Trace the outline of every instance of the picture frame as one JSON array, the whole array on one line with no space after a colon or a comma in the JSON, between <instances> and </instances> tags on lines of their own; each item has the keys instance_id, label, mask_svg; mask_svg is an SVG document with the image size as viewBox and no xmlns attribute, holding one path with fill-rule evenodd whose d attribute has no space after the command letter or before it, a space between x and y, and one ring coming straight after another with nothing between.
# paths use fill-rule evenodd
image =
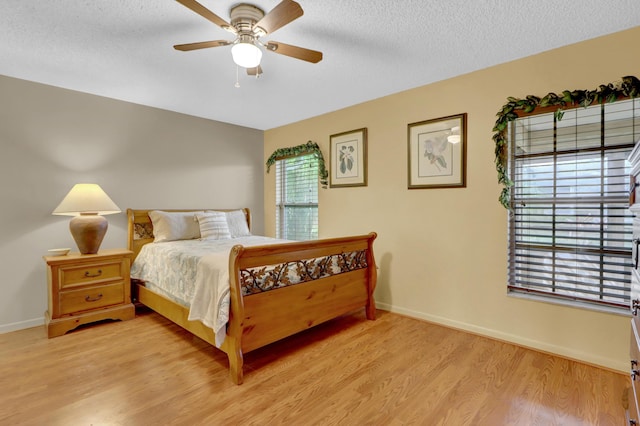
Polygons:
<instances>
[{"instance_id":1,"label":"picture frame","mask_svg":"<svg viewBox=\"0 0 640 426\"><path fill-rule=\"evenodd\" d=\"M367 128L362 128L333 135L330 136L330 188L348 187L367 186L367 176L368 172L367 163Z\"/></svg>"},{"instance_id":2,"label":"picture frame","mask_svg":"<svg viewBox=\"0 0 640 426\"><path fill-rule=\"evenodd\" d=\"M466 188L466 156L467 114L464 113L408 124L408 189L449 188Z\"/></svg>"}]
</instances>

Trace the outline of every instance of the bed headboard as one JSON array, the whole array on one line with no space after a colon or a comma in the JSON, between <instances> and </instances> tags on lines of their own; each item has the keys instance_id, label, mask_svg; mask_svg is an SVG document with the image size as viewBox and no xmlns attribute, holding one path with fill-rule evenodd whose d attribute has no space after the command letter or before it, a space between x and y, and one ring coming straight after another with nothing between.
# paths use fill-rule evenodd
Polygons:
<instances>
[{"instance_id":1,"label":"bed headboard","mask_svg":"<svg viewBox=\"0 0 640 426\"><path fill-rule=\"evenodd\" d=\"M155 210L160 210L168 212L187 212L209 210L222 211L226 212L240 209L151 209L135 209L127 208L128 228L128 249L134 252L134 260L143 246L154 241L153 230L153 225L148 213ZM249 229L251 231L251 217L249 208L241 209L245 215Z\"/></svg>"}]
</instances>

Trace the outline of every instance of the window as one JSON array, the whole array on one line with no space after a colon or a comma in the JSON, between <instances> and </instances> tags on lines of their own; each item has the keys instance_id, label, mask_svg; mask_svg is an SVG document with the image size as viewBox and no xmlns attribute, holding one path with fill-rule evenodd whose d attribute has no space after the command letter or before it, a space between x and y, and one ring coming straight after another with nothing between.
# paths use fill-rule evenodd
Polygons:
<instances>
[{"instance_id":1,"label":"window","mask_svg":"<svg viewBox=\"0 0 640 426\"><path fill-rule=\"evenodd\" d=\"M318 161L315 154L310 154L277 160L276 165L276 237L293 240L309 240L318 238Z\"/></svg>"},{"instance_id":2,"label":"window","mask_svg":"<svg viewBox=\"0 0 640 426\"><path fill-rule=\"evenodd\" d=\"M509 219L509 291L524 292L595 304L628 308L630 287L632 216L628 210L629 165L626 160L636 141L640 138L640 101L636 99L589 107L566 110L561 120L556 120L553 113L520 117L512 122L509 129L510 171L515 183L511 193L513 212Z\"/></svg>"}]
</instances>

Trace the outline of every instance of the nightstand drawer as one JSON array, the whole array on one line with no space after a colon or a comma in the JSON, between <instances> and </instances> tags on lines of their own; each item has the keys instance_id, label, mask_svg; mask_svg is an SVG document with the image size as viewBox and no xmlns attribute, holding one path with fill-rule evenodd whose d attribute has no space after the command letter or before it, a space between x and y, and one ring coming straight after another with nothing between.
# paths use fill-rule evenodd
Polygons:
<instances>
[{"instance_id":1,"label":"nightstand drawer","mask_svg":"<svg viewBox=\"0 0 640 426\"><path fill-rule=\"evenodd\" d=\"M79 312L101 308L106 306L127 303L131 303L125 300L124 282L118 282L113 284L98 286L75 290L60 292L60 315L74 314Z\"/></svg>"},{"instance_id":2,"label":"nightstand drawer","mask_svg":"<svg viewBox=\"0 0 640 426\"><path fill-rule=\"evenodd\" d=\"M122 262L116 259L111 261L85 264L63 266L59 268L59 280L60 288L71 287L82 285L88 285L116 279L123 279L123 273Z\"/></svg>"}]
</instances>

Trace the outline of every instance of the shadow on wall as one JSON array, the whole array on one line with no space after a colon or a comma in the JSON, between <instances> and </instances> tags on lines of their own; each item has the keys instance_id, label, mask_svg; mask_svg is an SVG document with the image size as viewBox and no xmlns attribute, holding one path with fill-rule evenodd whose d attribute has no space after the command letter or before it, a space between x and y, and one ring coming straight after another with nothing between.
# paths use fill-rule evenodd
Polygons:
<instances>
[{"instance_id":1,"label":"shadow on wall","mask_svg":"<svg viewBox=\"0 0 640 426\"><path fill-rule=\"evenodd\" d=\"M387 252L382 255L378 264L378 274L377 283L374 295L376 301L391 306L392 304L392 298L390 288L390 269L392 257L391 253Z\"/></svg>"}]
</instances>

